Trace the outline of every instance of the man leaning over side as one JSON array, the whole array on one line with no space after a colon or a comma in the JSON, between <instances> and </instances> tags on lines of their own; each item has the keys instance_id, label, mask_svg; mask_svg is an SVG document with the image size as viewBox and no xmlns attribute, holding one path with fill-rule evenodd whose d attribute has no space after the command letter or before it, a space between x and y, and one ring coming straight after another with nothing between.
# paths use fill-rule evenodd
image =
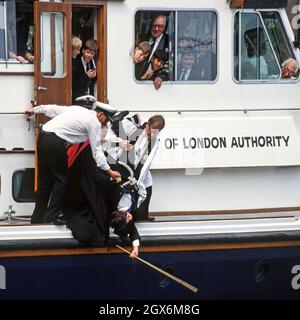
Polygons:
<instances>
[{"instance_id":1,"label":"man leaning over side","mask_svg":"<svg viewBox=\"0 0 300 320\"><path fill-rule=\"evenodd\" d=\"M59 217L65 195L66 186L68 181L68 175L66 145L71 144L76 144L89 140L94 158L98 167L104 171L114 180L120 177L120 173L111 169L107 162L101 146L101 125L109 121L110 115L114 114L117 110L113 107L107 104L97 102L94 110L90 110L77 106L73 106L43 105L25 110L25 114L28 116L35 114L44 114L52 119L43 126L39 134L37 143L38 165L38 189L34 212L31 219L31 223L46 223L63 224Z\"/></svg>"}]
</instances>

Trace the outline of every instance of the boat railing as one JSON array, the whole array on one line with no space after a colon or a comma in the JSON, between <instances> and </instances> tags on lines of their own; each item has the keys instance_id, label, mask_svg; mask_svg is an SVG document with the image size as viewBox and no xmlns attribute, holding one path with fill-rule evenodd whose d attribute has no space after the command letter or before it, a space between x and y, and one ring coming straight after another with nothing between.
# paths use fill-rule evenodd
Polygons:
<instances>
[{"instance_id":1,"label":"boat railing","mask_svg":"<svg viewBox=\"0 0 300 320\"><path fill-rule=\"evenodd\" d=\"M179 109L167 109L169 110L161 109L141 110L143 109L128 110L131 112L135 112L137 113L142 112L144 113L149 112L153 113L157 112L168 113L176 113L180 114L185 113L207 113L211 112L215 113L230 112L240 112L245 113L252 112L256 112L277 111L300 111L300 107L297 107L293 108L248 108L228 109L187 109L183 110ZM122 108L124 109L120 109L120 110L124 110L127 108Z\"/></svg>"},{"instance_id":2,"label":"boat railing","mask_svg":"<svg viewBox=\"0 0 300 320\"><path fill-rule=\"evenodd\" d=\"M19 114L22 115L20 114L24 115L26 113L24 112L0 112L0 115L15 115Z\"/></svg>"},{"instance_id":3,"label":"boat railing","mask_svg":"<svg viewBox=\"0 0 300 320\"><path fill-rule=\"evenodd\" d=\"M129 112L133 112L140 113L138 112L149 113L157 112L170 113L179 113L177 114L186 113L197 113L218 112L241 112L245 113L252 112L257 112L278 111L300 111L300 107L293 107L291 108L250 108L218 109L167 109L169 110L161 109L153 109L149 110L139 109L130 110L127 108L119 108L119 110L128 110ZM24 110L23 112L18 111L16 112L0 112L0 115L23 115L25 114Z\"/></svg>"}]
</instances>

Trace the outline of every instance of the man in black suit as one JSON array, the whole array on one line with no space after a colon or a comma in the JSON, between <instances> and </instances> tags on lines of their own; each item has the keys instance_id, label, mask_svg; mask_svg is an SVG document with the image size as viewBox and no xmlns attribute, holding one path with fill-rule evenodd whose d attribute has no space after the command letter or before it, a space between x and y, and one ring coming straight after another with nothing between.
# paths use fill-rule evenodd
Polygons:
<instances>
[{"instance_id":1,"label":"man in black suit","mask_svg":"<svg viewBox=\"0 0 300 320\"><path fill-rule=\"evenodd\" d=\"M181 60L181 64L178 69L177 76L177 80L182 81L187 81L187 80L191 81L200 80L200 76L199 71L197 67L195 54L192 52L186 52L185 54L184 52Z\"/></svg>"},{"instance_id":2,"label":"man in black suit","mask_svg":"<svg viewBox=\"0 0 300 320\"><path fill-rule=\"evenodd\" d=\"M208 35L203 35L199 41L199 45L195 48L197 52L197 64L199 71L199 76L198 80L202 80L211 81L215 80L217 75L217 58L215 53L213 52L212 47L212 38L210 34L206 34Z\"/></svg>"},{"instance_id":3,"label":"man in black suit","mask_svg":"<svg viewBox=\"0 0 300 320\"><path fill-rule=\"evenodd\" d=\"M151 47L151 52L146 60L139 64L136 64L136 75L138 81L142 75L151 68L151 59L154 53L158 50L164 50L168 54L169 41L169 37L166 31L167 21L167 17L164 15L158 15L152 20L151 27L147 35L140 40L144 41L148 41ZM168 56L167 59L168 61Z\"/></svg>"}]
</instances>

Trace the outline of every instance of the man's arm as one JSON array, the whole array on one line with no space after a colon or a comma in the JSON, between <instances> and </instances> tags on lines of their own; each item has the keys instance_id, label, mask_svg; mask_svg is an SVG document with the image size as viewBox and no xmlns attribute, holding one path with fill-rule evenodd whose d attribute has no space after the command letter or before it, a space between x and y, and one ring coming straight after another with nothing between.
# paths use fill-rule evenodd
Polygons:
<instances>
[{"instance_id":1,"label":"man's arm","mask_svg":"<svg viewBox=\"0 0 300 320\"><path fill-rule=\"evenodd\" d=\"M68 107L64 106L59 106L54 104L50 104L48 105L42 105L31 108L25 110L25 114L28 116L32 116L34 114L38 114L42 113L51 118L53 118L58 115L67 111L68 109Z\"/></svg>"},{"instance_id":2,"label":"man's arm","mask_svg":"<svg viewBox=\"0 0 300 320\"><path fill-rule=\"evenodd\" d=\"M133 258L139 254L140 238L138 231L134 222L133 225L131 227L129 236L132 242L133 249L130 255L131 258Z\"/></svg>"},{"instance_id":3,"label":"man's arm","mask_svg":"<svg viewBox=\"0 0 300 320\"><path fill-rule=\"evenodd\" d=\"M108 164L105 156L102 149L101 142L101 128L100 124L96 118L95 117L95 121L89 123L88 132L88 136L90 143L92 151L92 153L98 167L107 173L113 180L120 178L121 176L119 172L111 170L109 165Z\"/></svg>"}]
</instances>

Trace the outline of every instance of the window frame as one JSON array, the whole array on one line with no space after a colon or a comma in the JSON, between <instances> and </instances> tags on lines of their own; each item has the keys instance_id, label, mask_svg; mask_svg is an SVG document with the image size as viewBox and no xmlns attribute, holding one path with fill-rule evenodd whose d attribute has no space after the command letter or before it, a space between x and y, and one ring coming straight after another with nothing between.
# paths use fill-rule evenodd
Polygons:
<instances>
[{"instance_id":1,"label":"window frame","mask_svg":"<svg viewBox=\"0 0 300 320\"><path fill-rule=\"evenodd\" d=\"M174 54L176 58L174 59L175 63L174 64L175 68L174 77L176 79L172 80L164 81L164 85L192 85L199 84L210 85L214 84L218 81L219 77L219 33L219 12L214 8L181 8L176 7L168 8L164 7L160 8L155 7L151 8L147 7L139 7L134 10L133 15L133 27L132 44L133 42L132 53L134 50L136 36L135 31L136 26L135 23L135 19L137 12L141 11L162 12L174 12L175 21L174 28L175 32L174 49ZM178 12L213 12L216 16L216 69L217 70L215 79L211 81L207 80L190 80L182 81L176 80L177 72L177 68L176 64L177 58L177 36L178 20L177 16ZM137 80L135 76L135 65L133 61L132 66L132 76L135 83L139 85L153 85L153 81L149 80Z\"/></svg>"},{"instance_id":2,"label":"window frame","mask_svg":"<svg viewBox=\"0 0 300 320\"><path fill-rule=\"evenodd\" d=\"M0 59L0 65L7 65L5 66L12 65L31 65L33 64L29 61L25 60L26 61L22 64L16 59L9 58L8 51L8 43L7 38L8 40L8 34L7 29L8 31L7 20L7 1L10 1L8 0L2 0L1 2L5 3L4 4L4 24L5 30L4 28L5 46L4 44L5 50L5 55L4 59ZM34 7L34 0L32 4L32 10ZM24 74L24 70L22 70L22 71ZM33 10L33 14L34 16L34 12Z\"/></svg>"},{"instance_id":3,"label":"window frame","mask_svg":"<svg viewBox=\"0 0 300 320\"><path fill-rule=\"evenodd\" d=\"M14 201L18 203L33 203L37 200L35 199L28 199L30 200L24 199L19 199L15 197L14 184L14 180L16 176L19 172L26 172L26 170L32 169L33 171L33 179L34 177L34 168L21 168L14 170L14 171L12 175L11 194ZM34 180L33 182L33 188L34 186ZM35 194L34 190L33 191Z\"/></svg>"},{"instance_id":4,"label":"window frame","mask_svg":"<svg viewBox=\"0 0 300 320\"><path fill-rule=\"evenodd\" d=\"M293 52L294 56L293 58L297 60L291 41L287 34L280 10L276 9L261 9L257 10L251 9L238 9L234 11L232 17L232 45L231 60L232 78L234 83L239 84L281 84L296 83L300 81L300 73L298 73L298 77L295 79L281 79L281 66L279 62L275 51L264 22L260 12L277 12L281 20L281 24L283 28L283 31L287 41L287 42L290 47L292 53ZM240 13L249 13L258 14L264 30L271 47L273 54L280 69L280 77L277 79L248 79L240 80L235 78L234 56L235 50L235 20L236 14ZM240 70L241 66L241 58L240 53L241 43L240 38L241 40L241 19L239 19L239 78L241 74Z\"/></svg>"},{"instance_id":5,"label":"window frame","mask_svg":"<svg viewBox=\"0 0 300 320\"><path fill-rule=\"evenodd\" d=\"M64 51L65 46L65 33L66 15L62 12L43 12L41 16L41 71L41 76L45 78L54 78L61 79L65 78L66 74L65 66L67 58ZM43 71L42 68L44 60L47 56L46 51L44 47L45 39L43 38L44 34L43 21L44 16L46 21L49 16L50 24L50 28L55 28L50 31L50 59L49 59L51 67L51 71L49 72ZM56 30L57 24L56 17L62 17L62 37L63 35L62 42L62 55L58 56L57 51L57 40L56 33L61 30ZM57 73L57 65L60 57L62 58L60 60L62 68L62 73ZM52 68L55 68L53 73Z\"/></svg>"}]
</instances>

